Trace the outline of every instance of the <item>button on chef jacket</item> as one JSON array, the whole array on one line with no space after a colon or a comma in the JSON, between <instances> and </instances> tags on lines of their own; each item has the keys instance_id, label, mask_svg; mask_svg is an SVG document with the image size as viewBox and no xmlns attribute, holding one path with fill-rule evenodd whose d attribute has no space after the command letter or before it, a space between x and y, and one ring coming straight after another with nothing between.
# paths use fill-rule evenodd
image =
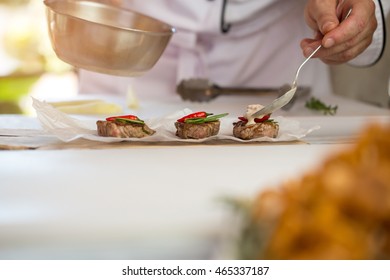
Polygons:
<instances>
[{"instance_id":1,"label":"button on chef jacket","mask_svg":"<svg viewBox=\"0 0 390 280\"><path fill-rule=\"evenodd\" d=\"M117 77L80 70L79 74L80 82L79 93L92 93L96 94L107 93L125 95L130 87L140 99L148 97L157 99L176 94L176 86L182 79L197 78L206 78L221 86L272 87L279 87L284 84L291 84L297 68L304 59L299 42L304 38L313 37L313 31L308 28L304 20L304 8L307 0L227 0L223 10L223 0L123 0L123 6L163 21L175 27L176 31L163 54L154 67L141 77ZM318 59L313 59L301 70L298 83L302 85L311 86L313 94L318 96L332 93L331 85L327 66ZM379 24L372 44L367 50L352 62L360 66L373 64L379 59L384 47L384 32L382 7L379 1L375 1L377 8L376 13ZM221 31L221 17L228 27L226 32Z\"/></svg>"}]
</instances>

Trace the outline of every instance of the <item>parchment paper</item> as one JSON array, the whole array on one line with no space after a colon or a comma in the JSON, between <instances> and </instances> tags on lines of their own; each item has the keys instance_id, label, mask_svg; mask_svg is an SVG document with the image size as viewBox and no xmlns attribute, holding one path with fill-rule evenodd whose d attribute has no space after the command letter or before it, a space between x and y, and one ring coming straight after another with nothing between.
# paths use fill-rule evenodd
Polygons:
<instances>
[{"instance_id":1,"label":"parchment paper","mask_svg":"<svg viewBox=\"0 0 390 280\"><path fill-rule=\"evenodd\" d=\"M212 140L230 140L240 142L280 142L295 141L301 139L313 131L320 128L316 126L309 128L302 128L298 121L278 116L273 119L278 122L280 127L278 136L275 138L265 137L248 140L244 140L234 137L232 133L233 127L233 122L238 121L237 116L228 116L220 119L221 125L219 134L205 139L180 139L175 135L176 129L174 124L177 119L192 112L191 110L186 108L163 117L144 120L147 125L157 131L154 135L142 138L126 138L104 137L98 135L97 132L96 122L99 118L80 118L66 114L56 109L47 103L33 98L33 106L37 112L37 117L45 131L51 135L53 135L64 142L70 142L81 138L96 141L109 143L126 141L147 142L204 142ZM217 114L226 112L215 112ZM103 121L104 117L99 117Z\"/></svg>"}]
</instances>

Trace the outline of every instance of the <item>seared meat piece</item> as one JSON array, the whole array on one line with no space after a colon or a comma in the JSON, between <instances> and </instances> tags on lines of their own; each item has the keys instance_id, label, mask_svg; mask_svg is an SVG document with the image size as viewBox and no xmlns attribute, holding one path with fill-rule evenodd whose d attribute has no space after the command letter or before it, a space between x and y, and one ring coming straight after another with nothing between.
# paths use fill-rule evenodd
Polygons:
<instances>
[{"instance_id":1,"label":"seared meat piece","mask_svg":"<svg viewBox=\"0 0 390 280\"><path fill-rule=\"evenodd\" d=\"M220 127L220 121L218 121L220 120L214 121L196 124L181 122L175 122L175 126L177 130L176 133L177 136L183 139L201 139L216 135L218 134Z\"/></svg>"},{"instance_id":2,"label":"seared meat piece","mask_svg":"<svg viewBox=\"0 0 390 280\"><path fill-rule=\"evenodd\" d=\"M240 122L235 123L233 129L233 135L238 138L245 140L249 140L251 139L263 137L267 137L276 138L278 134L279 129L279 125L275 122L268 121L246 126L246 122L242 121L238 121Z\"/></svg>"},{"instance_id":3,"label":"seared meat piece","mask_svg":"<svg viewBox=\"0 0 390 280\"><path fill-rule=\"evenodd\" d=\"M124 123L112 121L100 121L100 120L96 122L97 126L98 136L114 137L123 138L141 138L152 135L156 132L145 124L131 123Z\"/></svg>"}]
</instances>

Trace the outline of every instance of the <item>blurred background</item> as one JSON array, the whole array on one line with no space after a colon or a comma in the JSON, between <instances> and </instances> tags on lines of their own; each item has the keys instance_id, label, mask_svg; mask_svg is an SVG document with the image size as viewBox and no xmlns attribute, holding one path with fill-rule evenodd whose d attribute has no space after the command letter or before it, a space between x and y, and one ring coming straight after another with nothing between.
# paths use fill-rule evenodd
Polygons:
<instances>
[{"instance_id":1,"label":"blurred background","mask_svg":"<svg viewBox=\"0 0 390 280\"><path fill-rule=\"evenodd\" d=\"M35 95L43 99L49 96L67 97L76 94L77 90L77 78L74 70L68 64L64 63L57 58L51 47L47 31L45 12L45 7L42 0L0 0L0 110L0 114L19 113L30 114L30 95Z\"/></svg>"}]
</instances>

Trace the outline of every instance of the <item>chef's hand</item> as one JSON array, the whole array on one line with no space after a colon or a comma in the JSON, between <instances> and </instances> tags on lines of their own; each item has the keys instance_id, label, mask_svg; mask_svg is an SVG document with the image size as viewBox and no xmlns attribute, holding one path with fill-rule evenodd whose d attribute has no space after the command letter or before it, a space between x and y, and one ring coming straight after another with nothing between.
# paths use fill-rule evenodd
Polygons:
<instances>
[{"instance_id":1,"label":"chef's hand","mask_svg":"<svg viewBox=\"0 0 390 280\"><path fill-rule=\"evenodd\" d=\"M364 51L371 43L373 34L377 27L377 23L375 15L375 3L371 0L308 0L305 9L305 18L307 25L315 31L315 39L304 39L301 43L303 54L307 57L321 44L324 46L318 51L314 57L318 57L324 62L328 64L339 64L344 63L354 58ZM352 11L348 18L343 21L338 19L344 19L348 13L351 8Z\"/></svg>"}]
</instances>

